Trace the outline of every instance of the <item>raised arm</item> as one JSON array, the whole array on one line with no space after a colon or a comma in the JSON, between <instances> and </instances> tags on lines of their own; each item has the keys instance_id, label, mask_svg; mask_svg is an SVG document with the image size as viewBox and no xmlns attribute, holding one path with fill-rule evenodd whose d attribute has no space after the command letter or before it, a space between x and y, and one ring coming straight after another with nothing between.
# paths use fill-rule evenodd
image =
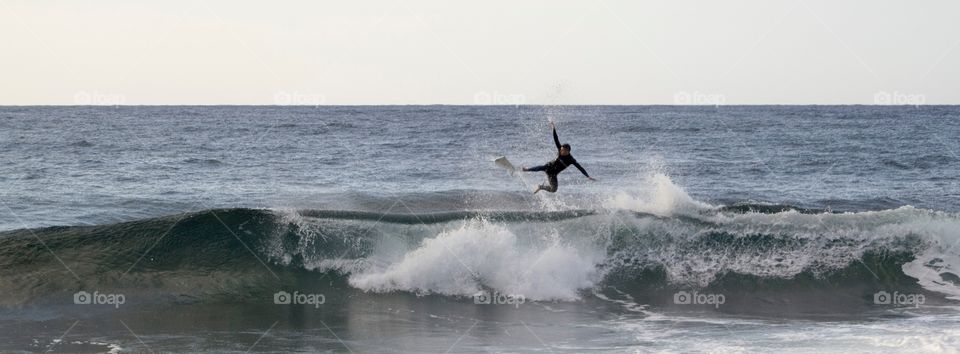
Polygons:
<instances>
[{"instance_id":1,"label":"raised arm","mask_svg":"<svg viewBox=\"0 0 960 354\"><path fill-rule=\"evenodd\" d=\"M555 125L553 124L555 123L551 122L551 126L553 131L553 137L556 147L558 150L558 152L561 148L561 144L559 140Z\"/></svg>"}]
</instances>

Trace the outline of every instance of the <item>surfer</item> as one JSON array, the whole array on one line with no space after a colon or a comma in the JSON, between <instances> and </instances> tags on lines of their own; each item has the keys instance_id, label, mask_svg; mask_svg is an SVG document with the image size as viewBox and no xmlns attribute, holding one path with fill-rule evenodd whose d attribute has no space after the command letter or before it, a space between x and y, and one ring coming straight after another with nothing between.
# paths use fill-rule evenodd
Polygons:
<instances>
[{"instance_id":1,"label":"surfer","mask_svg":"<svg viewBox=\"0 0 960 354\"><path fill-rule=\"evenodd\" d=\"M575 166L585 176L592 181L596 181L594 178L590 177L583 167L579 165L577 161L570 154L571 148L569 144L561 144L556 130L555 123L551 121L550 125L553 131L553 138L558 151L558 155L556 159L543 165L530 168L522 167L522 171L531 172L544 171L547 175L549 185L540 185L535 189L534 194L542 190L553 193L556 192L558 185L557 175L570 165Z\"/></svg>"}]
</instances>

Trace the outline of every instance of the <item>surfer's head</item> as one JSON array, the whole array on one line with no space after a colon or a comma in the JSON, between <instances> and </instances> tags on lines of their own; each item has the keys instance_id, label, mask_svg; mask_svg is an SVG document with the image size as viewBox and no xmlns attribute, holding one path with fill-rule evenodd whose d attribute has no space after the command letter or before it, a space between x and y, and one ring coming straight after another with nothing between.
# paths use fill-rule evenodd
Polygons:
<instances>
[{"instance_id":1,"label":"surfer's head","mask_svg":"<svg viewBox=\"0 0 960 354\"><path fill-rule=\"evenodd\" d=\"M560 155L561 155L565 156L570 154L571 148L569 144L563 144L562 146L561 144Z\"/></svg>"}]
</instances>

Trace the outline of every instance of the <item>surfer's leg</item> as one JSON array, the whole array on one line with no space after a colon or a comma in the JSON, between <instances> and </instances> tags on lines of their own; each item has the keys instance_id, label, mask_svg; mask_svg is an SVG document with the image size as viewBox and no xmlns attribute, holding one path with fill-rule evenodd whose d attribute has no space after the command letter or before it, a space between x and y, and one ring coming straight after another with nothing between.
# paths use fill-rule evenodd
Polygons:
<instances>
[{"instance_id":1,"label":"surfer's leg","mask_svg":"<svg viewBox=\"0 0 960 354\"><path fill-rule=\"evenodd\" d=\"M556 192L558 187L558 182L557 175L554 175L548 174L548 185L542 185L538 187L538 190L543 190L552 193Z\"/></svg>"},{"instance_id":2,"label":"surfer's leg","mask_svg":"<svg viewBox=\"0 0 960 354\"><path fill-rule=\"evenodd\" d=\"M522 168L523 171L529 172L542 171L546 170L547 166L548 165L540 165L542 166L537 166L529 168L525 167Z\"/></svg>"}]
</instances>

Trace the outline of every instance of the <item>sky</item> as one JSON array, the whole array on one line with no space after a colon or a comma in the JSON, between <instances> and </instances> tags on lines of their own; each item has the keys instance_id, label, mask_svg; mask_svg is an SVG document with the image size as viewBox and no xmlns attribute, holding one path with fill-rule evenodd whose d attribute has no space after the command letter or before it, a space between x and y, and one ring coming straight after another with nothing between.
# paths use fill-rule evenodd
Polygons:
<instances>
[{"instance_id":1,"label":"sky","mask_svg":"<svg viewBox=\"0 0 960 354\"><path fill-rule=\"evenodd\" d=\"M878 0L624 1L607 0L563 1L389 1L41 0L0 0L0 105L124 104L129 105L180 104L322 105L405 104L960 104L960 2L955 0L905 1Z\"/></svg>"}]
</instances>

